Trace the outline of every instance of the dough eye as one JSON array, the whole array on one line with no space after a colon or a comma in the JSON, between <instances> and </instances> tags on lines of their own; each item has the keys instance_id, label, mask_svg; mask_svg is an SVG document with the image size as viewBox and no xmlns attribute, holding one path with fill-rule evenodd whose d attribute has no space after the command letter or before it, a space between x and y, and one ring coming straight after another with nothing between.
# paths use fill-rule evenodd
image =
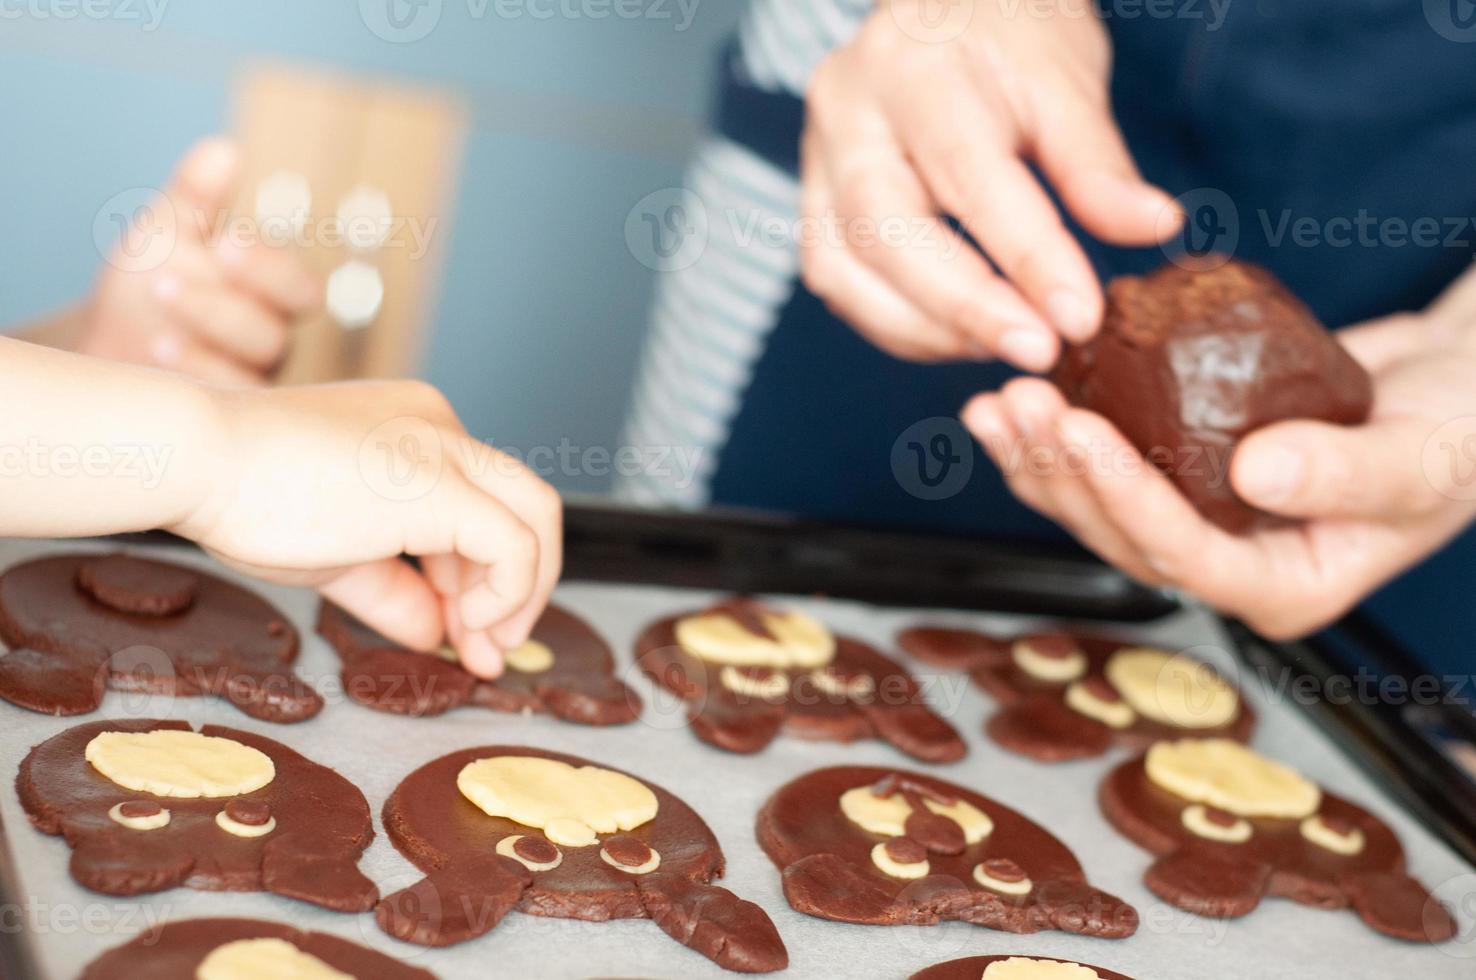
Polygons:
<instances>
[{"instance_id":1,"label":"dough eye","mask_svg":"<svg viewBox=\"0 0 1476 980\"><path fill-rule=\"evenodd\" d=\"M1229 812L1212 807L1196 804L1188 807L1182 812L1181 819L1185 828L1200 837L1224 843L1244 843L1253 836L1253 828L1249 822Z\"/></svg>"},{"instance_id":2,"label":"dough eye","mask_svg":"<svg viewBox=\"0 0 1476 980\"><path fill-rule=\"evenodd\" d=\"M110 818L119 824L130 829L143 831L158 829L166 826L170 823L171 815L169 810L152 801L137 800L119 803L109 809L108 814Z\"/></svg>"},{"instance_id":3,"label":"dough eye","mask_svg":"<svg viewBox=\"0 0 1476 980\"><path fill-rule=\"evenodd\" d=\"M848 676L831 668L823 668L811 672L809 676L818 689L828 695L850 699L860 699L870 697L875 692L875 682L872 677L862 674Z\"/></svg>"},{"instance_id":4,"label":"dough eye","mask_svg":"<svg viewBox=\"0 0 1476 980\"><path fill-rule=\"evenodd\" d=\"M1088 661L1075 639L1063 634L1039 634L1022 638L1013 644L1011 652L1013 662L1017 668L1034 679L1047 683L1059 684L1068 683L1077 679L1087 673Z\"/></svg>"},{"instance_id":5,"label":"dough eye","mask_svg":"<svg viewBox=\"0 0 1476 980\"><path fill-rule=\"evenodd\" d=\"M618 870L637 875L650 873L659 867L661 861L660 854L643 841L635 837L621 834L607 838L603 841L600 853L601 859Z\"/></svg>"},{"instance_id":6,"label":"dough eye","mask_svg":"<svg viewBox=\"0 0 1476 980\"><path fill-rule=\"evenodd\" d=\"M1131 726L1136 719L1136 713L1103 676L1090 675L1070 684L1065 695L1065 704L1076 711L1115 729L1124 729Z\"/></svg>"},{"instance_id":7,"label":"dough eye","mask_svg":"<svg viewBox=\"0 0 1476 980\"><path fill-rule=\"evenodd\" d=\"M920 844L906 837L897 837L874 845L871 854L872 863L881 871L891 877L910 880L926 876L931 871L926 849Z\"/></svg>"},{"instance_id":8,"label":"dough eye","mask_svg":"<svg viewBox=\"0 0 1476 980\"><path fill-rule=\"evenodd\" d=\"M498 854L517 861L530 871L538 872L554 870L562 863L562 852L553 844L544 838L520 835L511 835L500 840L495 849Z\"/></svg>"},{"instance_id":9,"label":"dough eye","mask_svg":"<svg viewBox=\"0 0 1476 980\"><path fill-rule=\"evenodd\" d=\"M736 695L765 700L776 700L787 695L790 687L789 677L784 671L766 667L741 667L726 665L720 671L719 678L723 687Z\"/></svg>"},{"instance_id":10,"label":"dough eye","mask_svg":"<svg viewBox=\"0 0 1476 980\"><path fill-rule=\"evenodd\" d=\"M1317 846L1341 855L1350 856L1360 853L1364 848L1366 841L1364 832L1349 820L1324 814L1317 814L1303 820L1300 826L1302 836Z\"/></svg>"},{"instance_id":11,"label":"dough eye","mask_svg":"<svg viewBox=\"0 0 1476 980\"><path fill-rule=\"evenodd\" d=\"M994 858L985 860L974 867L973 878L983 887L1002 894L1014 896L1022 896L1030 893L1033 889L1033 883L1024 869L1015 862L1006 858Z\"/></svg>"},{"instance_id":12,"label":"dough eye","mask_svg":"<svg viewBox=\"0 0 1476 980\"><path fill-rule=\"evenodd\" d=\"M234 800L226 804L225 808L216 814L215 821L220 828L230 834L245 838L261 837L272 832L276 826L276 822L268 804L262 801Z\"/></svg>"}]
</instances>

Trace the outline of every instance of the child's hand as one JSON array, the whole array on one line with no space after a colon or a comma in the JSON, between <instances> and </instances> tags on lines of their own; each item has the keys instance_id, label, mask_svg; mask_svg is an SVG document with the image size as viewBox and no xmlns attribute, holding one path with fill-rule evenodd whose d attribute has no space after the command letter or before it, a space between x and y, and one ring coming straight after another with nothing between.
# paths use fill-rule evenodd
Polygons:
<instances>
[{"instance_id":1,"label":"child's hand","mask_svg":"<svg viewBox=\"0 0 1476 980\"><path fill-rule=\"evenodd\" d=\"M1437 550L1476 516L1476 275L1469 273L1423 314L1394 317L1341 332L1338 338L1375 377L1375 407L1369 423L1351 429L1310 421L1289 421L1266 427L1243 439L1233 457L1230 476L1239 495L1264 510L1306 520L1294 526L1235 537L1209 523L1100 415L1068 407L1058 390L1040 379L1013 380L1001 393L977 396L964 410L964 421L1002 469L1016 497L1070 529L1088 548L1141 581L1183 588L1276 639L1308 633L1335 619L1376 587ZM1072 466L1021 466L1023 460L1075 460Z\"/></svg>"},{"instance_id":2,"label":"child's hand","mask_svg":"<svg viewBox=\"0 0 1476 980\"><path fill-rule=\"evenodd\" d=\"M220 234L240 165L234 145L218 138L201 141L186 155L160 200L142 211L103 267L91 296L81 311L74 348L80 353L174 370L211 383L233 385L258 385L267 381L287 348L291 323L321 303L322 284L292 253L258 241L240 243Z\"/></svg>"},{"instance_id":3,"label":"child's hand","mask_svg":"<svg viewBox=\"0 0 1476 980\"><path fill-rule=\"evenodd\" d=\"M236 568L277 582L310 585L392 639L426 651L449 639L468 669L485 678L501 674L504 653L524 641L549 599L561 569L561 503L556 492L522 464L469 437L443 395L422 382L367 382L309 387L221 392L213 396L219 412L203 489L187 516L172 527ZM402 553L421 557L422 572L398 558Z\"/></svg>"}]
</instances>

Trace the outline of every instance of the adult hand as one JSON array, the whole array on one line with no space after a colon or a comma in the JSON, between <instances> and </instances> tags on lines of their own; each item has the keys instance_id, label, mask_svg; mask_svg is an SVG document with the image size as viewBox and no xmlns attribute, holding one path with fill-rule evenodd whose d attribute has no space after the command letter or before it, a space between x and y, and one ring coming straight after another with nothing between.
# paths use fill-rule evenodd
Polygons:
<instances>
[{"instance_id":1,"label":"adult hand","mask_svg":"<svg viewBox=\"0 0 1476 980\"><path fill-rule=\"evenodd\" d=\"M1099 328L1104 302L1093 270L1028 164L1035 164L1082 227L1103 240L1122 245L1150 245L1176 230L1182 218L1170 196L1142 181L1113 119L1108 99L1109 41L1096 17L1079 4L1043 13L1039 4L974 3L966 29L939 40L921 8L930 0L881 0L854 39L822 62L811 83L803 147L801 265L807 286L874 343L896 356L923 361L999 356L1029 371L1049 368L1059 354L1060 336L1080 342ZM988 255L982 255L945 225L943 213L956 218Z\"/></svg>"},{"instance_id":2,"label":"adult hand","mask_svg":"<svg viewBox=\"0 0 1476 980\"><path fill-rule=\"evenodd\" d=\"M171 529L193 540L230 565L271 581L312 586L382 633L415 649L431 650L448 638L469 670L485 678L501 674L504 653L525 641L548 601L561 570L561 503L555 491L520 463L469 436L442 394L422 382L366 382L294 388L222 391L214 394L218 429L199 444L216 447L199 480L202 490ZM403 554L421 557L420 571L400 558Z\"/></svg>"},{"instance_id":3,"label":"adult hand","mask_svg":"<svg viewBox=\"0 0 1476 980\"><path fill-rule=\"evenodd\" d=\"M1436 550L1476 517L1476 280L1473 269L1425 313L1396 316L1339 332L1339 340L1374 376L1376 397L1372 418L1360 427L1340 427L1313 421L1286 421L1259 430L1242 441L1231 459L1231 484L1248 503L1302 522L1236 537L1210 524L1102 416L1070 407L1054 387L1038 379L1013 380L1000 393L977 396L964 410L964 421L1002 469L1016 497L1066 527L1099 556L1146 583L1182 588L1275 639L1306 634L1334 620L1375 588Z\"/></svg>"},{"instance_id":4,"label":"adult hand","mask_svg":"<svg viewBox=\"0 0 1476 980\"><path fill-rule=\"evenodd\" d=\"M80 312L80 331L72 347L80 353L166 368L215 384L244 386L265 384L287 348L291 323L322 303L322 285L300 260L284 249L259 241L240 243L219 234L239 172L239 154L232 143L215 137L196 144L183 159L165 191L135 220L103 267L91 296Z\"/></svg>"}]
</instances>

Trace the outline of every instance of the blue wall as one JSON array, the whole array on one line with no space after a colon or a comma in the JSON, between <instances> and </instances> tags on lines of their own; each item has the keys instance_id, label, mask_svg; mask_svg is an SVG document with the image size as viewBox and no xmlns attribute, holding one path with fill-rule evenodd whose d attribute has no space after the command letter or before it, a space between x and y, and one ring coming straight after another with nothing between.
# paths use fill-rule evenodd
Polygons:
<instances>
[{"instance_id":1,"label":"blue wall","mask_svg":"<svg viewBox=\"0 0 1476 980\"><path fill-rule=\"evenodd\" d=\"M448 393L474 433L509 447L614 445L643 328L651 275L625 248L626 214L646 193L678 183L685 154L701 133L715 49L744 7L733 0L422 0L419 16L433 18L434 28L413 43L392 43L373 32L389 3L412 15L411 0L89 0L110 16L63 18L80 0L29 0L0 7L0 120L0 186L6 187L7 232L0 241L0 323L13 323L63 305L86 291L100 259L90 231L97 207L122 188L159 183L194 139L227 126L231 80L240 65L271 58L454 86L474 107L460 197L425 374ZM608 481L598 476L554 477L567 490L600 490ZM648 17L614 16L637 7Z\"/></svg>"}]
</instances>

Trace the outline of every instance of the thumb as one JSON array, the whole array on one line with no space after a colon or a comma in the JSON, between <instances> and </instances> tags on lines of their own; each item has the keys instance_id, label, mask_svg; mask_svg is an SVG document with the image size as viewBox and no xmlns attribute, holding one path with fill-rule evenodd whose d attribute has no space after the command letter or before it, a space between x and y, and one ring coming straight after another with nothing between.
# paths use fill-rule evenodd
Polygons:
<instances>
[{"instance_id":1,"label":"thumb","mask_svg":"<svg viewBox=\"0 0 1476 980\"><path fill-rule=\"evenodd\" d=\"M398 558L388 558L352 567L319 588L322 595L389 639L415 650L426 651L434 650L443 642L445 632L440 599L421 573L410 564Z\"/></svg>"},{"instance_id":2,"label":"thumb","mask_svg":"<svg viewBox=\"0 0 1476 980\"><path fill-rule=\"evenodd\" d=\"M1355 518L1392 521L1419 515L1440 499L1423 468L1422 454L1428 431L1413 419L1376 421L1356 428L1311 421L1293 421L1275 424L1251 434L1239 444L1232 459L1231 478L1235 491L1250 504L1283 516L1311 518Z\"/></svg>"},{"instance_id":3,"label":"thumb","mask_svg":"<svg viewBox=\"0 0 1476 980\"><path fill-rule=\"evenodd\" d=\"M165 192L174 206L180 234L201 237L210 226L217 212L230 206L240 168L240 153L234 142L223 137L208 137L193 145L178 165Z\"/></svg>"},{"instance_id":4,"label":"thumb","mask_svg":"<svg viewBox=\"0 0 1476 980\"><path fill-rule=\"evenodd\" d=\"M1078 94L1041 101L1034 137L1036 161L1074 218L1090 233L1111 244L1145 246L1163 241L1178 231L1183 221L1182 209L1167 192L1145 181L1132 158L1103 93L1099 95Z\"/></svg>"}]
</instances>

